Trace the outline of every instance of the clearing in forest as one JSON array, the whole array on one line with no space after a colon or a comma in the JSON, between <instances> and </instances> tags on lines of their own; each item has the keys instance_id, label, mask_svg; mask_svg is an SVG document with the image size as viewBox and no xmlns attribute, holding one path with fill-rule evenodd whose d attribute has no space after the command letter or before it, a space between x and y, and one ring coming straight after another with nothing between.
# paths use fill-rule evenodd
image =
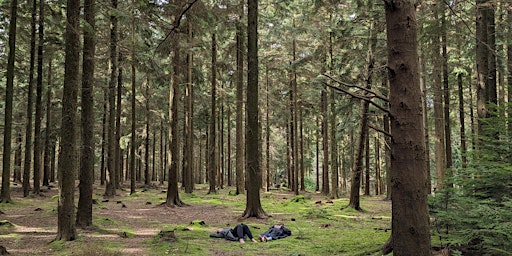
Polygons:
<instances>
[{"instance_id":1,"label":"clearing in forest","mask_svg":"<svg viewBox=\"0 0 512 256\"><path fill-rule=\"evenodd\" d=\"M129 195L129 190L118 190L118 195L113 198L102 198L103 188L95 184L93 212L94 227L88 230L78 229L78 240L71 242L52 242L56 235L57 217L57 188L46 190L39 196L22 197L22 190L13 184L12 197L14 204L0 204L0 244L12 255L379 255L379 250L389 236L391 203L379 197L362 198L363 213L346 208L349 199L340 199L330 200L320 194L305 192L298 196L283 190L275 190L271 192L261 192L262 205L269 217L264 219L239 219L245 207L245 195L234 195L234 188L220 189L217 194L208 195L206 187L200 187L192 194L186 194L180 191L180 196L188 206L182 207L165 207L160 204L165 201L166 192L164 187L140 188L135 195ZM242 244L221 239L210 238L209 234L220 228L235 225L242 222L248 225L255 236L263 232L272 224L283 224L292 230L292 236L279 240L262 243L248 243Z\"/></svg>"}]
</instances>

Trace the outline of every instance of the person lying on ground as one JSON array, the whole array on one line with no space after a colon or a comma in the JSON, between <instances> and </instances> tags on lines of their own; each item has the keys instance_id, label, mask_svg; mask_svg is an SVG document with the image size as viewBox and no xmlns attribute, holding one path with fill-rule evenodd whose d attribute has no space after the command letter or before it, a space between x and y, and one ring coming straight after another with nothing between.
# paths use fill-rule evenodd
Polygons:
<instances>
[{"instance_id":1,"label":"person lying on ground","mask_svg":"<svg viewBox=\"0 0 512 256\"><path fill-rule=\"evenodd\" d=\"M283 225L272 225L267 231L260 235L259 236L259 240L263 242L269 241L272 240L281 239L289 236L292 234L291 230L287 228Z\"/></svg>"},{"instance_id":2,"label":"person lying on ground","mask_svg":"<svg viewBox=\"0 0 512 256\"><path fill-rule=\"evenodd\" d=\"M253 242L257 242L254 238L248 226L244 224L238 224L232 229L228 227L229 228L220 229L215 233L210 234L210 237L217 238L224 238L227 240L234 241L238 241L241 243L245 243L246 236L247 237Z\"/></svg>"}]
</instances>

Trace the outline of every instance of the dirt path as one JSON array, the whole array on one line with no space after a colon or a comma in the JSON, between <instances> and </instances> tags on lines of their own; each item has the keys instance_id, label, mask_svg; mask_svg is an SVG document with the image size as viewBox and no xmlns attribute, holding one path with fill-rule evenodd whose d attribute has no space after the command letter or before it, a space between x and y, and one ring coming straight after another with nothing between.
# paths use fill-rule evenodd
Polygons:
<instances>
[{"instance_id":1,"label":"dirt path","mask_svg":"<svg viewBox=\"0 0 512 256\"><path fill-rule=\"evenodd\" d=\"M158 205L159 197L154 197L153 202L149 201L146 196L130 197L127 191L118 191L118 196L109 200L99 197L98 202L93 207L94 222L101 222L102 230L78 230L80 243L65 243L61 245L76 250L77 252L84 251L84 248L71 248L75 246L95 245L105 243L109 245L119 245L122 255L148 255L146 242L157 234L163 226L181 224L186 225L196 220L202 220L213 226L223 226L227 223L233 223L240 214L230 211L226 207L217 205L191 205L184 207L166 207ZM11 227L7 224L0 226L0 245L4 246L11 255L54 255L49 243L56 237L57 225L57 192L55 188L44 192L41 196L32 196L28 198L23 198L21 188L15 187L12 192L12 197L15 206L6 206L0 216L0 220L5 220L15 225ZM162 198L166 196L160 188L155 188L142 193L156 194ZM104 191L98 187L95 192L97 196ZM95 248L89 248L88 252L93 252ZM91 254L95 255L106 255L104 254Z\"/></svg>"}]
</instances>

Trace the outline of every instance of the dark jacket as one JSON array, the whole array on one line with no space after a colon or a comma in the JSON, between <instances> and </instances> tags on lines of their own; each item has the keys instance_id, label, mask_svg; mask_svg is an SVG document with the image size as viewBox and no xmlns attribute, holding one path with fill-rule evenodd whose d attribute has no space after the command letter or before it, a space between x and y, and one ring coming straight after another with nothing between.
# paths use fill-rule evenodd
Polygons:
<instances>
[{"instance_id":1,"label":"dark jacket","mask_svg":"<svg viewBox=\"0 0 512 256\"><path fill-rule=\"evenodd\" d=\"M272 225L266 232L262 234L262 236L271 237L273 238L271 239L279 239L287 237L291 235L292 234L291 230L285 227L284 225L279 228L278 228L274 225Z\"/></svg>"},{"instance_id":2,"label":"dark jacket","mask_svg":"<svg viewBox=\"0 0 512 256\"><path fill-rule=\"evenodd\" d=\"M235 237L231 228L226 228L222 230L215 233L210 234L210 237L215 238L224 238L227 240L234 241L238 241L238 238Z\"/></svg>"}]
</instances>

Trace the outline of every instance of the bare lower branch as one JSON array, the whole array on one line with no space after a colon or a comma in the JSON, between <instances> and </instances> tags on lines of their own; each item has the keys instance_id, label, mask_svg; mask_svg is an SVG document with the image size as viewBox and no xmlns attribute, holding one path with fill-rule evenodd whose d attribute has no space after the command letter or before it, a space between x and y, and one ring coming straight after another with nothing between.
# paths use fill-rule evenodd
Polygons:
<instances>
[{"instance_id":1,"label":"bare lower branch","mask_svg":"<svg viewBox=\"0 0 512 256\"><path fill-rule=\"evenodd\" d=\"M323 82L323 84L341 93L343 93L347 94L352 97L355 98L366 101L370 104L374 106L384 112L389 114L389 110L373 102L370 97L366 97L352 93L339 87L333 86L325 82Z\"/></svg>"},{"instance_id":2,"label":"bare lower branch","mask_svg":"<svg viewBox=\"0 0 512 256\"><path fill-rule=\"evenodd\" d=\"M368 127L387 136L391 137L393 136L389 133L379 128L373 126L369 124L368 123Z\"/></svg>"},{"instance_id":3,"label":"bare lower branch","mask_svg":"<svg viewBox=\"0 0 512 256\"><path fill-rule=\"evenodd\" d=\"M371 94L372 95L377 98L382 100L386 102L388 102L388 99L383 96L380 95L373 91L366 88L355 85L353 85L340 81L333 77L328 74L324 73L325 74L321 74L324 76L341 85L343 85L349 87L357 88Z\"/></svg>"}]
</instances>

